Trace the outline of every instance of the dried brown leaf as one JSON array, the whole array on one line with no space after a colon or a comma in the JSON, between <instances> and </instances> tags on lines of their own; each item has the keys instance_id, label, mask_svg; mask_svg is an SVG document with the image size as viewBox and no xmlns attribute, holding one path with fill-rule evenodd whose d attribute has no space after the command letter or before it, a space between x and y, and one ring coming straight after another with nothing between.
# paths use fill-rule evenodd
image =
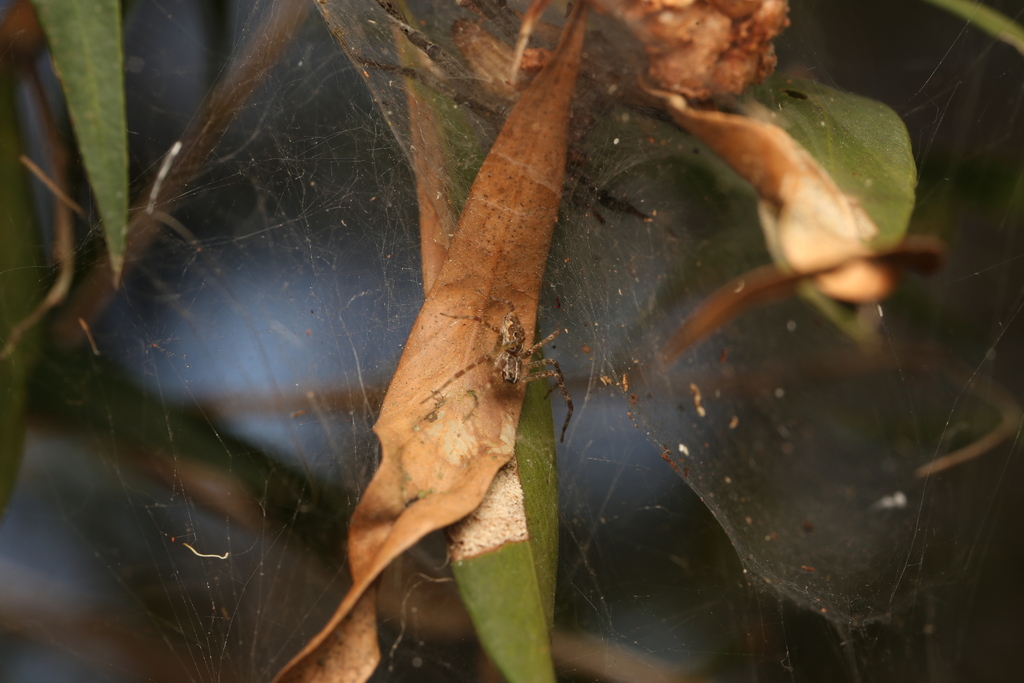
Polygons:
<instances>
[{"instance_id":1,"label":"dried brown leaf","mask_svg":"<svg viewBox=\"0 0 1024 683\"><path fill-rule=\"evenodd\" d=\"M647 77L664 89L702 101L714 95L728 93L738 94L751 84L761 82L774 68L776 61L772 40L788 25L788 0L598 0L599 7L623 23L644 46L648 62Z\"/></svg>"},{"instance_id":2,"label":"dried brown leaf","mask_svg":"<svg viewBox=\"0 0 1024 683\"><path fill-rule=\"evenodd\" d=\"M442 123L423 89L414 79L407 77L405 81L409 124L411 163L415 177L419 218L424 294L428 293L441 269L455 228L455 221L451 207L450 185L445 175L437 170L445 168L445 149ZM430 69L431 65L421 51L412 47L407 38L396 27L393 31L404 61L422 69Z\"/></svg>"},{"instance_id":3,"label":"dried brown leaf","mask_svg":"<svg viewBox=\"0 0 1024 683\"><path fill-rule=\"evenodd\" d=\"M509 74L513 58L513 48L493 35L477 21L467 20L460 20L455 22L452 29L452 37L460 53L474 75L478 79L477 83L486 93L503 101L514 101L519 95Z\"/></svg>"},{"instance_id":4,"label":"dried brown leaf","mask_svg":"<svg viewBox=\"0 0 1024 683\"><path fill-rule=\"evenodd\" d=\"M375 582L388 563L428 533L456 522L477 508L497 471L513 456L516 430L526 384L496 383L492 362L483 362L463 373L468 366L495 351L495 327L513 307L529 338L533 338L540 287L562 191L569 114L585 29L583 2L570 19L553 60L524 91L477 175L443 265L416 321L374 428L382 444L382 463L353 516L349 533L349 558L354 584L327 625L279 674L276 681L312 683L363 681L372 673L379 659L375 619ZM452 316L478 316L481 321Z\"/></svg>"},{"instance_id":5,"label":"dried brown leaf","mask_svg":"<svg viewBox=\"0 0 1024 683\"><path fill-rule=\"evenodd\" d=\"M45 37L32 4L29 0L17 0L7 5L0 20L0 68L9 64L29 66L34 62L46 47Z\"/></svg>"}]
</instances>

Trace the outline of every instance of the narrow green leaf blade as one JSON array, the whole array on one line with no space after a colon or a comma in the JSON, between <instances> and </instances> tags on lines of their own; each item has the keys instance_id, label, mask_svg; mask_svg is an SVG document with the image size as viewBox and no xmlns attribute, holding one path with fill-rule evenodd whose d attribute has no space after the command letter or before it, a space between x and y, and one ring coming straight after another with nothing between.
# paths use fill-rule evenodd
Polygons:
<instances>
[{"instance_id":1,"label":"narrow green leaf blade","mask_svg":"<svg viewBox=\"0 0 1024 683\"><path fill-rule=\"evenodd\" d=\"M554 592L557 569L558 511L554 429L546 383L535 382L528 385L526 400L520 420L516 454L523 491L530 539L526 542L510 543L493 552L455 563L453 573L482 645L508 683L554 683L555 677L550 646L550 631L553 621Z\"/></svg>"},{"instance_id":2,"label":"narrow green leaf blade","mask_svg":"<svg viewBox=\"0 0 1024 683\"><path fill-rule=\"evenodd\" d=\"M520 419L516 454L523 491L530 545L546 622L549 630L553 625L554 602L558 559L558 487L555 430L548 392L548 381L529 383ZM539 351L532 360L540 360L543 356ZM556 391L550 396L558 396Z\"/></svg>"},{"instance_id":3,"label":"narrow green leaf blade","mask_svg":"<svg viewBox=\"0 0 1024 683\"><path fill-rule=\"evenodd\" d=\"M1007 43L1024 55L1024 27L1003 14L981 3L964 0L924 0L963 18L978 28Z\"/></svg>"},{"instance_id":4,"label":"narrow green leaf blade","mask_svg":"<svg viewBox=\"0 0 1024 683\"><path fill-rule=\"evenodd\" d=\"M12 327L22 320L33 310L41 292L39 278L48 271L41 268L41 253L38 242L38 233L33 221L28 183L20 160L19 132L16 122L14 80L10 69L0 70L0 347L6 342ZM25 410L27 377L36 354L35 331L30 329L7 359L0 361L0 517L6 508L14 484L22 454L25 431Z\"/></svg>"},{"instance_id":5,"label":"narrow green leaf blade","mask_svg":"<svg viewBox=\"0 0 1024 683\"><path fill-rule=\"evenodd\" d=\"M80 152L102 221L115 280L120 274L125 252L128 209L128 161L121 14L119 0L33 0L48 41L55 70L60 78Z\"/></svg>"},{"instance_id":6,"label":"narrow green leaf blade","mask_svg":"<svg viewBox=\"0 0 1024 683\"><path fill-rule=\"evenodd\" d=\"M894 111L881 102L830 88L811 81L773 74L765 83L750 90L750 96L778 117L777 122L825 168L843 192L859 200L880 230L873 247L883 248L900 242L906 232L914 205L917 174L910 138L904 123Z\"/></svg>"},{"instance_id":7,"label":"narrow green leaf blade","mask_svg":"<svg viewBox=\"0 0 1024 683\"><path fill-rule=\"evenodd\" d=\"M506 544L497 550L453 564L453 572L463 599L484 649L508 683L554 683L555 677L551 656L550 640L529 541Z\"/></svg>"}]
</instances>

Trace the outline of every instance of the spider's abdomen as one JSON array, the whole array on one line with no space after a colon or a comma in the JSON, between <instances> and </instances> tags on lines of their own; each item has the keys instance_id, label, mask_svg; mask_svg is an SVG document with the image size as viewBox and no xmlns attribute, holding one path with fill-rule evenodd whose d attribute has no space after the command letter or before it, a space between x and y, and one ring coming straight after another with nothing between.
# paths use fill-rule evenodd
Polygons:
<instances>
[{"instance_id":1,"label":"spider's abdomen","mask_svg":"<svg viewBox=\"0 0 1024 683\"><path fill-rule=\"evenodd\" d=\"M520 381L522 374L522 360L517 356L503 351L496 360L496 367L500 374L503 381L511 383L516 383Z\"/></svg>"}]
</instances>

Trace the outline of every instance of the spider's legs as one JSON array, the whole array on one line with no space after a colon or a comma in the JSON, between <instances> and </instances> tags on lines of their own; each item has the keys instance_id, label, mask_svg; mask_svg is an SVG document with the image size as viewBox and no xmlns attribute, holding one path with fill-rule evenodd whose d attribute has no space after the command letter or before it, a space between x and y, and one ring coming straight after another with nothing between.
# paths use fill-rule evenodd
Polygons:
<instances>
[{"instance_id":1,"label":"spider's legs","mask_svg":"<svg viewBox=\"0 0 1024 683\"><path fill-rule=\"evenodd\" d=\"M522 380L524 383L539 379L551 377L555 379L556 384L550 387L545 397L549 396L556 386L560 389L567 404L567 415L561 431L561 436L560 441L564 441L564 437L570 420L573 413L573 403L565 385L564 378L558 362L553 359L544 359L536 361L532 361L524 365L524 369L527 373L531 369L550 365L553 369L525 375Z\"/></svg>"},{"instance_id":2,"label":"spider's legs","mask_svg":"<svg viewBox=\"0 0 1024 683\"><path fill-rule=\"evenodd\" d=\"M550 343L552 341L562 333L562 329L556 329L555 331L538 343L524 349L521 354L525 358L531 357L536 351ZM542 365L547 363L537 361Z\"/></svg>"},{"instance_id":3,"label":"spider's legs","mask_svg":"<svg viewBox=\"0 0 1024 683\"><path fill-rule=\"evenodd\" d=\"M431 395L420 402L423 403L439 394L454 381L458 379L484 362L488 360L492 360L492 356L486 354L479 357L462 369L453 375L443 384L439 388L431 390Z\"/></svg>"},{"instance_id":4,"label":"spider's legs","mask_svg":"<svg viewBox=\"0 0 1024 683\"><path fill-rule=\"evenodd\" d=\"M501 330L493 325L486 322L479 316L454 315L445 313L440 313L441 316L447 317L458 320L470 320L475 321L484 326L490 329L496 333L501 334Z\"/></svg>"}]
</instances>

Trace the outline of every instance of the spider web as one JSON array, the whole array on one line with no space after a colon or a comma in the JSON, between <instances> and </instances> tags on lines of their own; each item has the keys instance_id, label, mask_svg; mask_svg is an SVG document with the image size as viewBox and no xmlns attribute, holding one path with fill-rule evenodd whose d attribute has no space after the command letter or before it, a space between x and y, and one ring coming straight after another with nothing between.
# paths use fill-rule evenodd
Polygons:
<instances>
[{"instance_id":1,"label":"spider web","mask_svg":"<svg viewBox=\"0 0 1024 683\"><path fill-rule=\"evenodd\" d=\"M1024 213L1024 61L1012 49L924 4L839 3L793 1L792 26L779 41L780 69L887 102L908 122L921 175L913 230L943 235L951 246L948 266L930 280L910 279L893 299L858 312L876 342L855 344L806 303L793 300L745 314L665 368L658 353L679 322L716 286L768 260L751 193L703 147L649 114L616 104L573 121L580 131L541 299L540 334L567 328L544 352L561 363L576 410L559 454L561 545L554 651L567 680L639 680L590 672L641 669L640 680L1011 680L1024 602L1019 578L1022 468L1014 397L1023 396L1024 248L1017 237ZM92 330L100 354L47 355L33 381L33 421L16 494L0 532L5 681L267 681L333 611L348 582L343 551L346 518L375 468L379 450L369 429L423 295L403 76L380 65L398 63L391 26L378 4L329 0L322 19L315 11L237 114L213 154L175 200L173 215ZM233 5L225 28L199 2L139 0L125 21L133 172L153 177L167 149L196 117L216 78L270 14L270 2ZM375 681L479 681L479 651L446 570L443 545L430 538L387 574L380 611L384 661ZM410 8L445 55L458 54L446 26L475 15L453 3L421 3ZM998 429L1008 430L1004 443L949 472L921 480L914 469ZM497 126L467 102L466 146L487 146ZM1020 21L1019 3L990 3ZM625 40L597 19L606 41ZM361 59L354 66L331 30ZM555 425L566 408L555 398Z\"/></svg>"}]
</instances>

